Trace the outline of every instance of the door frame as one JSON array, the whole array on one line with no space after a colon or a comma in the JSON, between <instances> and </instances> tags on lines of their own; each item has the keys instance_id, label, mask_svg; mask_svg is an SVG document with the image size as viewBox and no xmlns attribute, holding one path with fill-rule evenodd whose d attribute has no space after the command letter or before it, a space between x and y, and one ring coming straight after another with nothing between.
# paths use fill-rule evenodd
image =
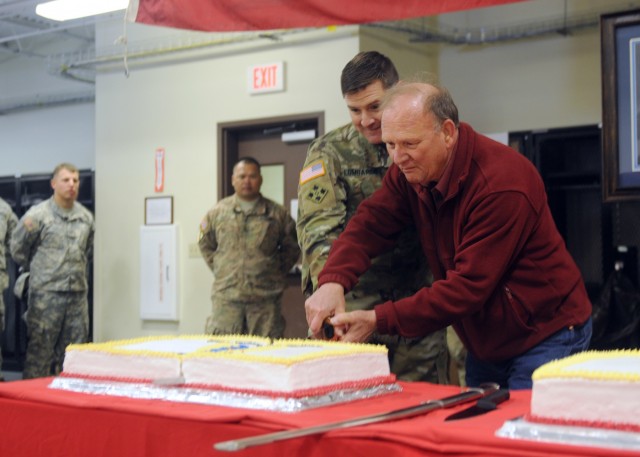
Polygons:
<instances>
[{"instance_id":1,"label":"door frame","mask_svg":"<svg viewBox=\"0 0 640 457\"><path fill-rule=\"evenodd\" d=\"M290 126L308 123L315 123L317 126L317 137L324 135L324 112L314 112L294 115L288 115L232 122L218 123L218 200L231 195L235 192L231 184L231 179L233 166L239 158L238 147L240 135L245 132L260 129L271 129L286 126Z\"/></svg>"},{"instance_id":2,"label":"door frame","mask_svg":"<svg viewBox=\"0 0 640 457\"><path fill-rule=\"evenodd\" d=\"M315 128L318 137L324 134L324 112L309 113L223 123L218 124L218 192L219 199L232 195L234 191L231 182L232 168L239 158L239 148L243 139L263 129L270 129L271 133L264 133L271 138L281 130L286 131L293 130L294 126L297 130L311 128ZM287 277L282 299L282 313L286 321L285 338L306 338L308 329L302 304L304 300L300 286L301 282L300 272L290 272Z\"/></svg>"}]
</instances>

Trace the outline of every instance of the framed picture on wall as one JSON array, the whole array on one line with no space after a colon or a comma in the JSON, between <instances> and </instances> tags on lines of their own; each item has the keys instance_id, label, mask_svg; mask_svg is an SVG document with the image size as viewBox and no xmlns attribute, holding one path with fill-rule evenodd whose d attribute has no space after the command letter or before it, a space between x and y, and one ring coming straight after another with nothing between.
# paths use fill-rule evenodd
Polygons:
<instances>
[{"instance_id":1,"label":"framed picture on wall","mask_svg":"<svg viewBox=\"0 0 640 457\"><path fill-rule=\"evenodd\" d=\"M603 139L603 198L605 202L632 200L640 200L640 10L606 15L601 16L601 55L602 75L603 119L602 133Z\"/></svg>"},{"instance_id":2,"label":"framed picture on wall","mask_svg":"<svg viewBox=\"0 0 640 457\"><path fill-rule=\"evenodd\" d=\"M173 196L159 196L157 197L149 197L145 198L145 225L168 225L173 223Z\"/></svg>"}]
</instances>

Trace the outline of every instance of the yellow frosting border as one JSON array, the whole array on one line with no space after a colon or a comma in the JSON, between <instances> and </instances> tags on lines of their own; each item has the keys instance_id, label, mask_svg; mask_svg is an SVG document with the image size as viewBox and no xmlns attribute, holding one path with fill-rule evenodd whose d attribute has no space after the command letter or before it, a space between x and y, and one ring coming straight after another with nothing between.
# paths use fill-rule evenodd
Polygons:
<instances>
[{"instance_id":1,"label":"yellow frosting border","mask_svg":"<svg viewBox=\"0 0 640 457\"><path fill-rule=\"evenodd\" d=\"M600 371L581 369L571 369L576 365L585 362L596 360L611 359L623 357L636 357L640 363L640 351L636 349L624 349L620 350L600 351L587 351L569 356L565 358L556 360L543 365L534 371L532 377L533 381L555 378L575 379L576 378L607 381L636 382L640 381L640 374L632 373L615 373Z\"/></svg>"},{"instance_id":2,"label":"yellow frosting border","mask_svg":"<svg viewBox=\"0 0 640 457\"><path fill-rule=\"evenodd\" d=\"M206 358L268 363L283 365L291 365L311 360L330 357L336 357L360 354L387 354L387 348L382 345L359 343L346 343L320 340L292 339L271 340L267 338L249 335L215 335L196 334L192 335L172 335L150 336L96 343L72 344L67 347L65 351L90 351L121 356L135 356L180 359ZM123 346L174 339L187 340L198 340L209 339L213 343L205 345L197 350L187 354L161 351L122 349ZM291 357L273 356L264 353L277 348L283 348L288 346L309 347L322 347L327 350ZM211 351L234 342L241 343L250 343L259 345L250 348L216 352Z\"/></svg>"},{"instance_id":3,"label":"yellow frosting border","mask_svg":"<svg viewBox=\"0 0 640 457\"><path fill-rule=\"evenodd\" d=\"M246 349L223 352L210 352L211 347L204 347L199 350L192 353L183 355L183 359L204 358L233 360L240 361L268 363L282 365L292 365L307 361L330 357L335 357L369 353L372 354L382 354L386 356L387 352L387 348L383 345L379 345L359 343L346 343L317 340L293 339L285 340L274 340L271 345ZM325 351L300 355L295 357L282 357L267 355L263 353L279 347L292 347L290 346L315 347L325 347Z\"/></svg>"},{"instance_id":4,"label":"yellow frosting border","mask_svg":"<svg viewBox=\"0 0 640 457\"><path fill-rule=\"evenodd\" d=\"M122 355L156 357L182 359L188 355L170 352L146 350L141 350L121 349L121 347L130 345L156 341L180 339L181 340L200 340L204 339L219 340L219 343L207 345L195 352L204 351L219 347L227 342L248 342L267 345L270 345L270 339L261 337L248 335L208 335L204 334L194 335L173 335L151 336L128 339L110 341L101 343L94 343L72 344L67 346L66 352L73 351L92 351L121 356Z\"/></svg>"}]
</instances>

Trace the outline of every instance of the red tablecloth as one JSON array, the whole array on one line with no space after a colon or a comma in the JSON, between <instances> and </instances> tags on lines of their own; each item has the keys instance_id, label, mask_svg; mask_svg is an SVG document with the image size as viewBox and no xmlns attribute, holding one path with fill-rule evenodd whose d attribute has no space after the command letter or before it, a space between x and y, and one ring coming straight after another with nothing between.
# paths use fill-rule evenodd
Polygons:
<instances>
[{"instance_id":1,"label":"red tablecloth","mask_svg":"<svg viewBox=\"0 0 640 457\"><path fill-rule=\"evenodd\" d=\"M153 400L141 400L109 396L77 393L47 388L52 378L0 383L0 456L72 456L134 456L147 457L236 455L240 456L331 456L346 455L351 457L402 456L503 456L548 457L553 455L572 456L630 456L630 452L495 437L495 432L506 421L529 412L530 391L513 391L510 400L500 405L499 409L479 417L464 420L444 422L448 415L470 405L434 411L419 417L334 431L247 449L234 453L215 451L212 446L216 442L289 429L311 426L385 412L456 394L460 388L420 383L401 383L403 391L380 397L295 413L283 413Z\"/></svg>"}]
</instances>

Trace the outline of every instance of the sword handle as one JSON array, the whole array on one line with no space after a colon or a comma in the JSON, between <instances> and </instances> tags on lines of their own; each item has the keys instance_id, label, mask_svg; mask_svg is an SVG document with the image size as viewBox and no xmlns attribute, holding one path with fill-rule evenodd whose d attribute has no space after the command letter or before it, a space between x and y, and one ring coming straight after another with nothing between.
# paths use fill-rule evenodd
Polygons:
<instances>
[{"instance_id":1,"label":"sword handle","mask_svg":"<svg viewBox=\"0 0 640 457\"><path fill-rule=\"evenodd\" d=\"M465 392L438 400L433 400L434 402L438 402L442 404L441 408L445 409L448 408L477 399L480 399L492 394L500 389L500 386L496 383L484 383L476 388L472 387L467 389Z\"/></svg>"}]
</instances>

